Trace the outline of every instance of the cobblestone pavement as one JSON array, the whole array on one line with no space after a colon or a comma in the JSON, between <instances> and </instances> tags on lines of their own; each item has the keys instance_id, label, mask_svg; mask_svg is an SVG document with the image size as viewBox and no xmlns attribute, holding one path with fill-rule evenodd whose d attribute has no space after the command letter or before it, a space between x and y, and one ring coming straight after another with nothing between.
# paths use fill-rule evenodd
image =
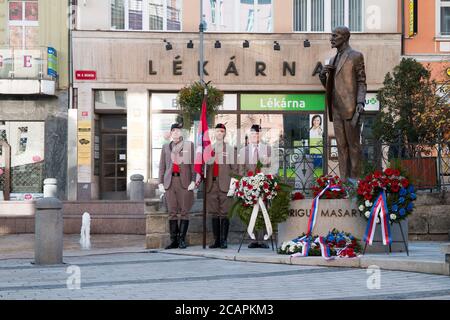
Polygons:
<instances>
[{"instance_id":1,"label":"cobblestone pavement","mask_svg":"<svg viewBox=\"0 0 450 320\"><path fill-rule=\"evenodd\" d=\"M379 289L377 289L377 272L371 273L362 269L299 266L276 264L251 263L175 255L166 253L140 252L68 257L64 259L65 265L43 267L32 265L30 259L9 259L0 261L0 299L195 299L262 299L368 299L450 299L450 277L394 271L380 271ZM77 288L77 270L80 275L80 289L70 289L66 286Z\"/></svg>"}]
</instances>

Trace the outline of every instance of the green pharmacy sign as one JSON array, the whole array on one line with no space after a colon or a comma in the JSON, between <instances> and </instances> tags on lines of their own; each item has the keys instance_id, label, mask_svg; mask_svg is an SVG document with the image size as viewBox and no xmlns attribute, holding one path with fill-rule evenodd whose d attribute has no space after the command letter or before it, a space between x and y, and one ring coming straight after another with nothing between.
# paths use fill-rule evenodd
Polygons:
<instances>
[{"instance_id":1,"label":"green pharmacy sign","mask_svg":"<svg viewBox=\"0 0 450 320\"><path fill-rule=\"evenodd\" d=\"M240 106L242 111L317 111L315 112L325 111L325 94L319 93L312 93L310 94L242 94Z\"/></svg>"}]
</instances>

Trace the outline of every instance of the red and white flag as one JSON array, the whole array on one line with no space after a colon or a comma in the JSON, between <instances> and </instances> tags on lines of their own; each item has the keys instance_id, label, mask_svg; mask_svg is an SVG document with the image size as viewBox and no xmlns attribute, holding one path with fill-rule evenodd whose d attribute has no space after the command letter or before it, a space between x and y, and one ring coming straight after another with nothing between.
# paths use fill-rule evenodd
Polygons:
<instances>
[{"instance_id":1,"label":"red and white flag","mask_svg":"<svg viewBox=\"0 0 450 320\"><path fill-rule=\"evenodd\" d=\"M198 128L197 140L196 143L197 147L194 167L194 171L203 177L206 177L206 171L203 165L210 160L213 156L211 143L208 132L207 113L207 107L206 96L203 100L201 113L200 124Z\"/></svg>"}]
</instances>

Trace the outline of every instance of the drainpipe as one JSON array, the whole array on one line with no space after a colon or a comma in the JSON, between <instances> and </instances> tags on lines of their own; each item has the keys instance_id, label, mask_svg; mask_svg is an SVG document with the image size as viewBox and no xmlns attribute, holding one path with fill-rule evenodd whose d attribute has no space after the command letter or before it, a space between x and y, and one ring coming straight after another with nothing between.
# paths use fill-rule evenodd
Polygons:
<instances>
[{"instance_id":1,"label":"drainpipe","mask_svg":"<svg viewBox=\"0 0 450 320\"><path fill-rule=\"evenodd\" d=\"M76 3L76 0L68 0L69 13L68 30L68 56L69 54L68 61L68 69L69 77L68 75L69 80L68 97L68 109L71 109L73 107L72 104L73 99L72 94L73 96L73 92L72 88L73 84L72 77L73 79L72 61L73 57L72 50L72 30L73 8L73 3Z\"/></svg>"},{"instance_id":2,"label":"drainpipe","mask_svg":"<svg viewBox=\"0 0 450 320\"><path fill-rule=\"evenodd\" d=\"M401 0L401 54L402 58L404 55L404 51L405 33L405 1L403 0Z\"/></svg>"}]
</instances>

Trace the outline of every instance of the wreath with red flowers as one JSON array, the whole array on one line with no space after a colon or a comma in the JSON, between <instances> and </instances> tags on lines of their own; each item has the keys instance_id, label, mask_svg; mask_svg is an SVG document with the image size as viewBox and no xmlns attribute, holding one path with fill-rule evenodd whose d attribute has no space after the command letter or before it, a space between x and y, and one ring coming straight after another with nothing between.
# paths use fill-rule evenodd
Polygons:
<instances>
[{"instance_id":1,"label":"wreath with red flowers","mask_svg":"<svg viewBox=\"0 0 450 320\"><path fill-rule=\"evenodd\" d=\"M229 212L229 217L233 217L234 215L238 215L244 224L248 226L253 208L257 201L257 198L261 196L268 209L268 213L273 226L285 221L288 218L290 206L292 187L286 184L280 182L279 178L270 174L266 175L261 172L262 163L258 162L255 172L249 171L246 176L235 176L237 180L234 197L235 201ZM255 226L255 230L264 230L265 224L262 215L258 215Z\"/></svg>"},{"instance_id":2,"label":"wreath with red flowers","mask_svg":"<svg viewBox=\"0 0 450 320\"><path fill-rule=\"evenodd\" d=\"M316 179L315 183L312 187L313 193L314 198L325 189L327 185L334 186L338 187L338 189L330 190L326 190L324 194L323 194L321 198L328 199L344 199L348 197L348 190L352 189L349 184L341 180L338 176L328 175L324 176L324 175Z\"/></svg>"},{"instance_id":3,"label":"wreath with red flowers","mask_svg":"<svg viewBox=\"0 0 450 320\"><path fill-rule=\"evenodd\" d=\"M417 197L415 193L415 188L406 175L396 168L387 168L383 171L378 170L368 175L363 179L358 181L357 194L358 210L368 219L373 203L383 189L385 189L390 223L399 222L404 219L413 212L414 206L413 202ZM377 223L379 222L377 217Z\"/></svg>"}]
</instances>

